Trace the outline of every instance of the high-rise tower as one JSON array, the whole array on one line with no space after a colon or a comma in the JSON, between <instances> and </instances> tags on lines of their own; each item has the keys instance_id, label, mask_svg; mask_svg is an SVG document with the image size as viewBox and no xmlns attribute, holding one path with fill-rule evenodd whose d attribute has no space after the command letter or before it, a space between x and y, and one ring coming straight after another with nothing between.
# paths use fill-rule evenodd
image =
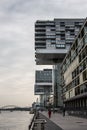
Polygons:
<instances>
[{"instance_id":1,"label":"high-rise tower","mask_svg":"<svg viewBox=\"0 0 87 130\"><path fill-rule=\"evenodd\" d=\"M62 104L61 95L61 71L60 67L63 60L70 47L78 33L84 21L84 19L55 19L51 21L45 21L37 20L35 24L35 52L36 64L39 65L54 65L54 77L53 75L54 81L53 89L54 91L54 106L56 107L61 105Z\"/></svg>"}]
</instances>

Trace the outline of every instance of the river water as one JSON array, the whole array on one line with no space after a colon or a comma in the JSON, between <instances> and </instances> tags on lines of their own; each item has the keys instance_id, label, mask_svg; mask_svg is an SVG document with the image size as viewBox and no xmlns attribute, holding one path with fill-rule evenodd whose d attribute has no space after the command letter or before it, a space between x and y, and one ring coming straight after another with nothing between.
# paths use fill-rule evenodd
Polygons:
<instances>
[{"instance_id":1,"label":"river water","mask_svg":"<svg viewBox=\"0 0 87 130\"><path fill-rule=\"evenodd\" d=\"M29 114L29 112L25 112L17 111L18 112L14 111L12 112L8 112L4 111L6 112L1 112L0 115L0 130L28 130L28 127L32 119L33 115L34 114Z\"/></svg>"}]
</instances>

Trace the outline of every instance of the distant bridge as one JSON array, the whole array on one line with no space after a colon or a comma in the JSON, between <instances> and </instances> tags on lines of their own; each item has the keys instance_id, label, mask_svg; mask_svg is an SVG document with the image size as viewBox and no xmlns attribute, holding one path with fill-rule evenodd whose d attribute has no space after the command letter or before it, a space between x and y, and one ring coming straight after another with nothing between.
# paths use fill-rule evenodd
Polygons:
<instances>
[{"instance_id":1,"label":"distant bridge","mask_svg":"<svg viewBox=\"0 0 87 130\"><path fill-rule=\"evenodd\" d=\"M0 109L4 109L11 108L21 108L19 106L13 105L7 105L0 107Z\"/></svg>"},{"instance_id":2,"label":"distant bridge","mask_svg":"<svg viewBox=\"0 0 87 130\"><path fill-rule=\"evenodd\" d=\"M14 105L7 105L0 107L0 111L29 111L30 110L30 106L29 108L27 107L21 107Z\"/></svg>"}]
</instances>

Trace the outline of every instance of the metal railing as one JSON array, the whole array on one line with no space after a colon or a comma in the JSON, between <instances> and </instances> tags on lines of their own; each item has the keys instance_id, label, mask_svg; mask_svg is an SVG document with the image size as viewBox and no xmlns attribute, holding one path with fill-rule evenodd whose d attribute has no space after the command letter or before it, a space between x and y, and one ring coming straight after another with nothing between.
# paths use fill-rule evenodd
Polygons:
<instances>
[{"instance_id":1,"label":"metal railing","mask_svg":"<svg viewBox=\"0 0 87 130\"><path fill-rule=\"evenodd\" d=\"M46 120L44 119L38 119L39 113L36 113L33 118L29 126L29 130L45 130L45 128Z\"/></svg>"},{"instance_id":2,"label":"metal railing","mask_svg":"<svg viewBox=\"0 0 87 130\"><path fill-rule=\"evenodd\" d=\"M34 126L32 130L45 130L46 119L45 121L45 119L36 119L34 122Z\"/></svg>"}]
</instances>

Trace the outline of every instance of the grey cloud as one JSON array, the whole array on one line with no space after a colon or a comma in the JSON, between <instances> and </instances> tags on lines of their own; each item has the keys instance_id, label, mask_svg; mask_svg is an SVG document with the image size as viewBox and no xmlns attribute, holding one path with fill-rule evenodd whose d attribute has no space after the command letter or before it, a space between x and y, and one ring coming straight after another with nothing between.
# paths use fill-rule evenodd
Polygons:
<instances>
[{"instance_id":1,"label":"grey cloud","mask_svg":"<svg viewBox=\"0 0 87 130\"><path fill-rule=\"evenodd\" d=\"M20 104L24 105L29 103L30 105L34 99L35 99L33 94L35 75L34 76L36 67L38 69L43 68L42 66L35 66L34 51L34 24L37 19L46 19L44 20L52 19L60 17L86 17L87 4L86 0L81 1L81 0L30 0L0 0L0 99L4 99L2 101L0 100L1 105L2 104L10 104L8 103ZM13 94L13 98L11 100L10 98Z\"/></svg>"}]
</instances>

